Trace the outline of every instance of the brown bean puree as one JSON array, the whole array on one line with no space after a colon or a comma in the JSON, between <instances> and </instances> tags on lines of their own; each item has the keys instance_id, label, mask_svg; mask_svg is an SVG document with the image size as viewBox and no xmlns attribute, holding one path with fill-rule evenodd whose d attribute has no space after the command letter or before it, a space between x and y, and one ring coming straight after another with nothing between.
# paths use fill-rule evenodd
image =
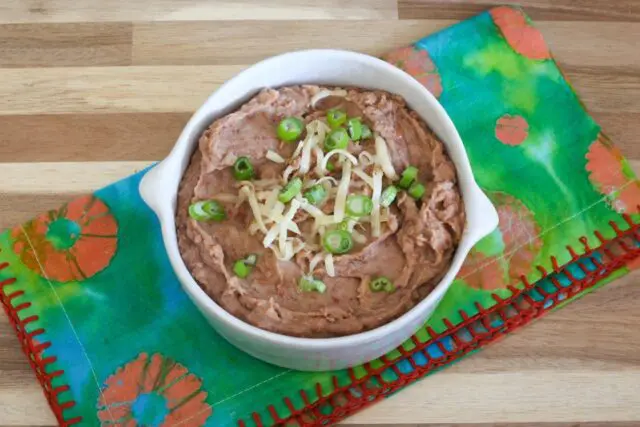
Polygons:
<instances>
[{"instance_id":1,"label":"brown bean puree","mask_svg":"<svg viewBox=\"0 0 640 427\"><path fill-rule=\"evenodd\" d=\"M408 109L401 97L386 92L351 88L346 90L313 86L293 86L277 89L265 89L236 111L214 121L201 137L180 185L177 206L177 234L182 257L196 281L214 300L231 314L259 328L287 335L305 337L328 337L349 335L378 327L402 315L427 296L448 269L464 228L465 214L454 166L443 145L416 113ZM418 201L402 190L388 209L377 202L371 214L355 220L342 213L346 191L379 200L380 191L397 181L408 165L419 169L417 180L427 188ZM338 151L324 161L333 167L331 171L322 168L322 158L328 154L322 147L328 131L326 115L330 109L339 109L351 117L357 117L372 130L373 136L358 142L350 141L347 150L352 157ZM306 186L325 176L320 182L328 192L328 201L314 208L300 195L288 203L277 202L276 197L285 182L299 176ZM322 244L322 234L341 226L353 233L353 246L349 253L328 255ZM227 218L222 221L199 221L189 217L189 206L196 201L214 199L224 206ZM276 132L279 122L286 117L299 117L307 128L293 143L280 141ZM233 164L239 156L248 156L256 174L250 182L234 179ZM234 262L257 254L257 262L245 279L234 274ZM394 290L374 292L370 286L371 280L382 276L393 283ZM303 290L300 285L301 276L324 282L325 290Z\"/></svg>"}]
</instances>

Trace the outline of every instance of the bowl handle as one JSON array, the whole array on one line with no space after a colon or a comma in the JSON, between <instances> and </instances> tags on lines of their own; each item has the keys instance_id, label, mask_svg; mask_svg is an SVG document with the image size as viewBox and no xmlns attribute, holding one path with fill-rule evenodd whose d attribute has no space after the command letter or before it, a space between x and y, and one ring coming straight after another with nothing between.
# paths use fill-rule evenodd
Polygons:
<instances>
[{"instance_id":1,"label":"bowl handle","mask_svg":"<svg viewBox=\"0 0 640 427\"><path fill-rule=\"evenodd\" d=\"M496 229L499 223L499 218L496 209L490 200L482 190L477 184L473 192L472 203L473 209L471 209L472 215L468 219L470 227L469 228L472 232L471 241L476 242L483 238Z\"/></svg>"},{"instance_id":2,"label":"bowl handle","mask_svg":"<svg viewBox=\"0 0 640 427\"><path fill-rule=\"evenodd\" d=\"M139 185L139 192L141 197L146 204L158 215L160 214L160 202L162 199L162 179L163 161L154 166L143 176Z\"/></svg>"}]
</instances>

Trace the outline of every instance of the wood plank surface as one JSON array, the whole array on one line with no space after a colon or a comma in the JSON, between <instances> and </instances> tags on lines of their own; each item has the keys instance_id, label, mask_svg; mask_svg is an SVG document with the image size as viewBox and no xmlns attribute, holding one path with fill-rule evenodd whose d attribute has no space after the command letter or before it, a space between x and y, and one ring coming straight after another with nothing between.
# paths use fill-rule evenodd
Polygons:
<instances>
[{"instance_id":1,"label":"wood plank surface","mask_svg":"<svg viewBox=\"0 0 640 427\"><path fill-rule=\"evenodd\" d=\"M81 194L123 177L165 156L193 111L217 87L240 70L265 57L294 49L336 47L377 55L448 26L500 2L496 0L269 0L139 0L5 0L0 3L0 229L12 226ZM463 361L344 421L348 426L463 427L515 426L520 427L623 427L640 426L640 272L636 272L535 323ZM519 2L538 24L561 66L597 121L629 157L635 170L640 170L640 10L639 0L527 0ZM57 424L5 318L0 314L0 427L49 427Z\"/></svg>"}]
</instances>

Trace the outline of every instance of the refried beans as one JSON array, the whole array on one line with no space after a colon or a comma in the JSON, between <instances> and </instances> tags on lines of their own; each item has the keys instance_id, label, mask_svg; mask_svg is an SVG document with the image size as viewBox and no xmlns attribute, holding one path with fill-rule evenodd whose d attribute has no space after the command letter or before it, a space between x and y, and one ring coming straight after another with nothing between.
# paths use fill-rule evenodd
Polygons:
<instances>
[{"instance_id":1,"label":"refried beans","mask_svg":"<svg viewBox=\"0 0 640 427\"><path fill-rule=\"evenodd\" d=\"M465 211L456 176L456 170L443 145L417 114L409 109L401 97L382 91L353 88L342 89L305 85L263 90L236 111L214 121L201 137L180 184L176 218L179 248L184 262L196 281L217 303L234 316L260 328L285 335L304 337L332 337L349 335L376 328L404 314L424 298L448 270L465 225ZM210 200L224 211L224 218L206 219L189 215L194 203ZM280 122L293 117L303 126L299 137L287 143L278 132ZM233 166L245 156L253 170L251 177L238 178ZM332 234L348 240L345 247L327 247L326 237ZM302 189L289 188L291 199L281 198L286 184L299 179ZM361 136L345 121L344 116L362 126ZM387 206L390 185L399 191ZM414 168L418 171L413 180L402 173ZM315 187L321 197L310 197L308 191ZM345 131L350 139L342 150ZM338 148L331 153L330 137ZM332 122L327 115L335 114Z\"/></svg>"}]
</instances>

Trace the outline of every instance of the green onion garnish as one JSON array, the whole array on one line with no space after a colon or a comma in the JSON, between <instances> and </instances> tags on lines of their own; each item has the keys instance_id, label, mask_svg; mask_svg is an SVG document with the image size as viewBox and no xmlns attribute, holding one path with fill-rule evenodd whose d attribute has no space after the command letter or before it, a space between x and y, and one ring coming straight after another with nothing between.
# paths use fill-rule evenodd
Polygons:
<instances>
[{"instance_id":1,"label":"green onion garnish","mask_svg":"<svg viewBox=\"0 0 640 427\"><path fill-rule=\"evenodd\" d=\"M251 179L254 175L254 170L252 165L248 157L242 156L243 157L238 157L234 164L233 169L233 173L236 180L241 181L247 180Z\"/></svg>"},{"instance_id":2,"label":"green onion garnish","mask_svg":"<svg viewBox=\"0 0 640 427\"><path fill-rule=\"evenodd\" d=\"M322 184L318 184L313 186L306 191L304 193L303 197L311 203L311 204L316 205L320 204L325 199L327 195L327 190Z\"/></svg>"},{"instance_id":3,"label":"green onion garnish","mask_svg":"<svg viewBox=\"0 0 640 427\"><path fill-rule=\"evenodd\" d=\"M347 116L345 112L341 110L333 109L327 112L327 122L332 129L335 129L343 125L347 120Z\"/></svg>"},{"instance_id":4,"label":"green onion garnish","mask_svg":"<svg viewBox=\"0 0 640 427\"><path fill-rule=\"evenodd\" d=\"M364 124L362 125L361 136L361 140L368 139L372 137L372 132L370 128L366 125Z\"/></svg>"},{"instance_id":5,"label":"green onion garnish","mask_svg":"<svg viewBox=\"0 0 640 427\"><path fill-rule=\"evenodd\" d=\"M324 147L327 152L337 149L347 149L349 141L349 137L345 129L340 128L332 131L326 138L324 143Z\"/></svg>"},{"instance_id":6,"label":"green onion garnish","mask_svg":"<svg viewBox=\"0 0 640 427\"><path fill-rule=\"evenodd\" d=\"M361 122L358 118L352 118L347 121L347 128L349 136L353 141L359 141L362 136L362 130L363 126Z\"/></svg>"},{"instance_id":7,"label":"green onion garnish","mask_svg":"<svg viewBox=\"0 0 640 427\"><path fill-rule=\"evenodd\" d=\"M302 276L299 281L299 288L304 292L309 292L313 291L323 293L326 291L326 285L322 281L309 276Z\"/></svg>"},{"instance_id":8,"label":"green onion garnish","mask_svg":"<svg viewBox=\"0 0 640 427\"><path fill-rule=\"evenodd\" d=\"M392 293L395 289L394 285L387 277L381 276L371 280L369 284L370 288L373 292L387 292Z\"/></svg>"},{"instance_id":9,"label":"green onion garnish","mask_svg":"<svg viewBox=\"0 0 640 427\"><path fill-rule=\"evenodd\" d=\"M398 189L393 185L391 185L385 189L382 193L380 197L380 205L384 207L389 207L394 201L397 195L398 191Z\"/></svg>"},{"instance_id":10,"label":"green onion garnish","mask_svg":"<svg viewBox=\"0 0 640 427\"><path fill-rule=\"evenodd\" d=\"M351 195L347 197L346 204L346 212L350 215L356 217L361 217L367 215L371 213L373 208L373 204L372 200L368 197L363 195Z\"/></svg>"},{"instance_id":11,"label":"green onion garnish","mask_svg":"<svg viewBox=\"0 0 640 427\"><path fill-rule=\"evenodd\" d=\"M258 258L256 254L249 254L244 260L245 264L246 264L253 267L254 266L257 264L257 258Z\"/></svg>"},{"instance_id":12,"label":"green onion garnish","mask_svg":"<svg viewBox=\"0 0 640 427\"><path fill-rule=\"evenodd\" d=\"M283 203L286 203L290 201L301 191L302 187L302 181L299 177L295 177L285 185L285 186L280 192L278 196L278 200Z\"/></svg>"},{"instance_id":13,"label":"green onion garnish","mask_svg":"<svg viewBox=\"0 0 640 427\"><path fill-rule=\"evenodd\" d=\"M218 202L214 200L207 200L205 201L199 201L194 203L189 206L189 213L190 217L198 221L207 221L211 220L219 222L226 219L226 214L223 206Z\"/></svg>"},{"instance_id":14,"label":"green onion garnish","mask_svg":"<svg viewBox=\"0 0 640 427\"><path fill-rule=\"evenodd\" d=\"M233 270L236 275L241 278L246 278L250 274L257 263L257 254L249 254L246 258L238 260L234 263Z\"/></svg>"},{"instance_id":15,"label":"green onion garnish","mask_svg":"<svg viewBox=\"0 0 640 427\"><path fill-rule=\"evenodd\" d=\"M327 171L332 172L336 170L334 163L330 162L328 162L326 166Z\"/></svg>"},{"instance_id":16,"label":"green onion garnish","mask_svg":"<svg viewBox=\"0 0 640 427\"><path fill-rule=\"evenodd\" d=\"M398 183L399 188L408 189L412 183L418 176L418 168L410 166L404 170Z\"/></svg>"},{"instance_id":17,"label":"green onion garnish","mask_svg":"<svg viewBox=\"0 0 640 427\"><path fill-rule=\"evenodd\" d=\"M241 278L246 278L250 274L252 270L251 266L247 265L245 260L238 260L234 263L233 270L235 274L235 275Z\"/></svg>"},{"instance_id":18,"label":"green onion garnish","mask_svg":"<svg viewBox=\"0 0 640 427\"><path fill-rule=\"evenodd\" d=\"M337 225L337 229L340 230L349 231L349 224L350 220L348 218L344 220Z\"/></svg>"},{"instance_id":19,"label":"green onion garnish","mask_svg":"<svg viewBox=\"0 0 640 427\"><path fill-rule=\"evenodd\" d=\"M304 126L302 121L295 117L289 117L282 120L279 124L277 128L277 135L280 140L287 142L292 142L298 139L301 134L302 134Z\"/></svg>"},{"instance_id":20,"label":"green onion garnish","mask_svg":"<svg viewBox=\"0 0 640 427\"><path fill-rule=\"evenodd\" d=\"M420 199L424 194L426 190L424 185L421 184L417 182L414 182L410 187L408 190L408 194L415 199Z\"/></svg>"},{"instance_id":21,"label":"green onion garnish","mask_svg":"<svg viewBox=\"0 0 640 427\"><path fill-rule=\"evenodd\" d=\"M348 231L336 229L326 232L323 237L323 245L325 249L329 252L333 254L343 254L349 252L353 246L353 241L351 235Z\"/></svg>"}]
</instances>

